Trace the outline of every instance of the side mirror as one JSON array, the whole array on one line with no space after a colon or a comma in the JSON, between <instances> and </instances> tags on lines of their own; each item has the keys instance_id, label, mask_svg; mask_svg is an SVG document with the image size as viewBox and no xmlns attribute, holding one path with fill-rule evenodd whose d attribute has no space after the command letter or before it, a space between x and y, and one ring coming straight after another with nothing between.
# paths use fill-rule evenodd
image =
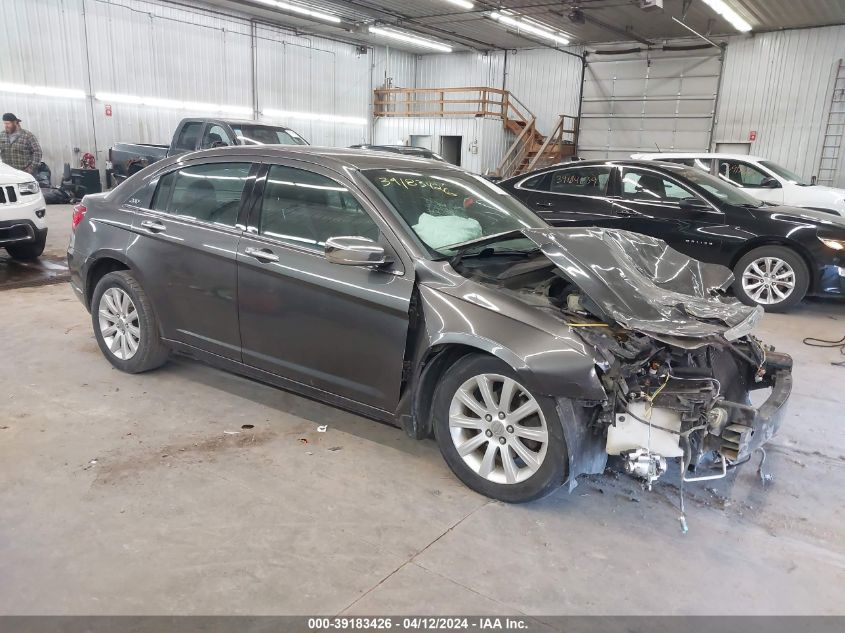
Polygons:
<instances>
[{"instance_id":1,"label":"side mirror","mask_svg":"<svg viewBox=\"0 0 845 633\"><path fill-rule=\"evenodd\" d=\"M379 266L389 263L384 248L372 240L364 237L350 236L331 237L326 241L325 250L326 260L335 264L355 266Z\"/></svg>"},{"instance_id":2,"label":"side mirror","mask_svg":"<svg viewBox=\"0 0 845 633\"><path fill-rule=\"evenodd\" d=\"M762 180L759 186L763 188L769 188L774 189L782 187L780 184L775 178L769 177Z\"/></svg>"},{"instance_id":3,"label":"side mirror","mask_svg":"<svg viewBox=\"0 0 845 633\"><path fill-rule=\"evenodd\" d=\"M713 211L712 207L703 200L695 197L690 197L688 198L684 198L679 201L679 205L680 209L691 212L711 212Z\"/></svg>"}]
</instances>

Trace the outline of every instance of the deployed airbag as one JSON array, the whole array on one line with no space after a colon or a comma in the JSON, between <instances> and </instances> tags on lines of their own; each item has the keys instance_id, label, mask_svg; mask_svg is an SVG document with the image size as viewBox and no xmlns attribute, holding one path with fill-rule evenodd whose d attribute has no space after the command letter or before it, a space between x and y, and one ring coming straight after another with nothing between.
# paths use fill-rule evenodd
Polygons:
<instances>
[{"instance_id":1,"label":"deployed airbag","mask_svg":"<svg viewBox=\"0 0 845 633\"><path fill-rule=\"evenodd\" d=\"M478 220L451 215L437 216L424 213L419 216L418 223L412 227L425 244L434 249L439 249L443 247L476 239L482 237L482 228Z\"/></svg>"}]
</instances>

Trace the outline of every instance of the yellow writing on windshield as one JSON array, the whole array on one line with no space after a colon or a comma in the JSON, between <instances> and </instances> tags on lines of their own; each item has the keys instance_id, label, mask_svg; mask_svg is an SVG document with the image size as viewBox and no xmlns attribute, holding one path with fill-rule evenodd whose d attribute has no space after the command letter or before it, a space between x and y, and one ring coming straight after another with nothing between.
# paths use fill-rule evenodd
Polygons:
<instances>
[{"instance_id":1,"label":"yellow writing on windshield","mask_svg":"<svg viewBox=\"0 0 845 633\"><path fill-rule=\"evenodd\" d=\"M438 181L418 179L414 178L386 177L379 177L379 182L382 187L386 188L395 185L401 186L406 189L417 188L426 188L442 192L445 196L456 197L460 195L449 189L448 185Z\"/></svg>"}]
</instances>

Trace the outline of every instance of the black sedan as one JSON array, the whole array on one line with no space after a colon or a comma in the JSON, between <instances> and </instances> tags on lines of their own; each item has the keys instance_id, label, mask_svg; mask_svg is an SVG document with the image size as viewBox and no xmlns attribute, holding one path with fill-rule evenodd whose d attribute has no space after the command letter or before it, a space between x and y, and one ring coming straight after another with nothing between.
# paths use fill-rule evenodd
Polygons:
<instances>
[{"instance_id":1,"label":"black sedan","mask_svg":"<svg viewBox=\"0 0 845 633\"><path fill-rule=\"evenodd\" d=\"M763 203L740 190L700 170L676 164L627 160L608 160L559 165L509 179L499 183L550 224L557 226L598 226L624 229L662 239L677 250L701 261L729 266L735 273L734 291L738 299L749 305L760 304L768 311L783 311L795 305L806 295L845 294L845 219L827 213Z\"/></svg>"}]
</instances>

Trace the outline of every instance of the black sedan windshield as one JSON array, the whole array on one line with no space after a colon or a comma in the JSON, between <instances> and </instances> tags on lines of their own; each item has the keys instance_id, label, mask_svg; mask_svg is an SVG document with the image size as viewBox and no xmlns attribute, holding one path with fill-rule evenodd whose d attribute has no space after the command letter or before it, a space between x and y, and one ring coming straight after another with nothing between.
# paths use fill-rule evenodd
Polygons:
<instances>
[{"instance_id":1,"label":"black sedan windshield","mask_svg":"<svg viewBox=\"0 0 845 633\"><path fill-rule=\"evenodd\" d=\"M547 227L545 223L504 190L481 177L459 171L430 169L410 170L368 170L364 173L431 253L437 257L453 257L458 251L465 252L468 245L476 241L484 242L486 248L505 250L509 252L535 250L537 245L527 239L505 235L521 229ZM503 241L493 246L487 238L503 235Z\"/></svg>"},{"instance_id":2,"label":"black sedan windshield","mask_svg":"<svg viewBox=\"0 0 845 633\"><path fill-rule=\"evenodd\" d=\"M760 207L763 203L740 189L697 168L674 166L668 167L672 172L702 188L723 202L735 206Z\"/></svg>"}]
</instances>

